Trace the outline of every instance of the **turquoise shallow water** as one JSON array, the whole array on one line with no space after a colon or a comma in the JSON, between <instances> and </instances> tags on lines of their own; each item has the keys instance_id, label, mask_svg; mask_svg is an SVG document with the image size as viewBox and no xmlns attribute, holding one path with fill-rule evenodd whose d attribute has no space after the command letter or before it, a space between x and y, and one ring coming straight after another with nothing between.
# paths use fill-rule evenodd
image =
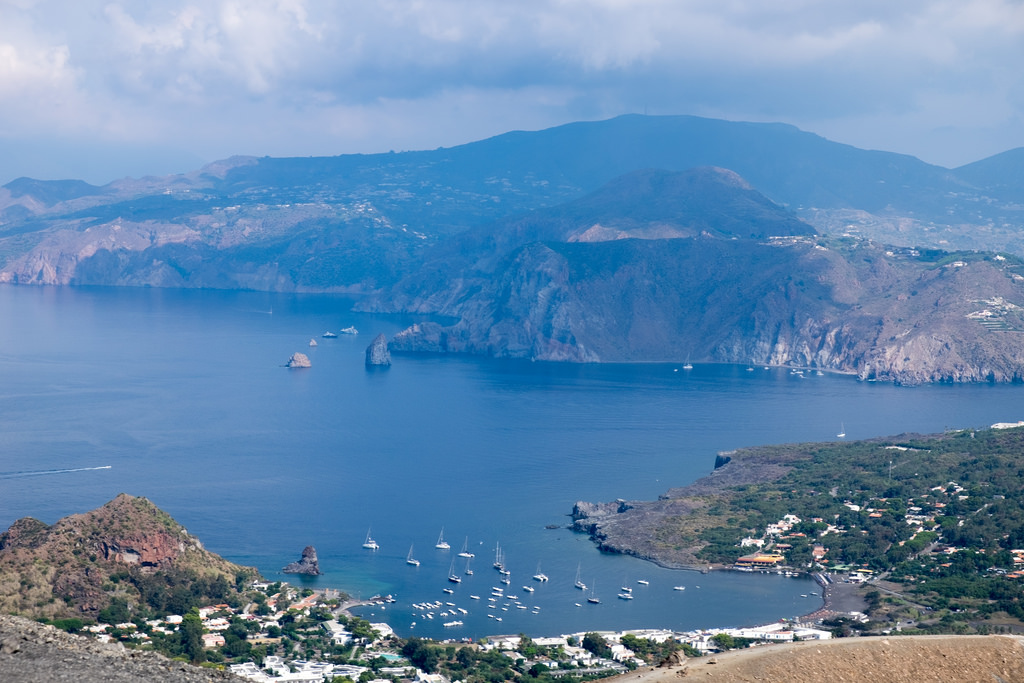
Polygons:
<instances>
[{"instance_id":1,"label":"turquoise shallow water","mask_svg":"<svg viewBox=\"0 0 1024 683\"><path fill-rule=\"evenodd\" d=\"M810 612L818 606L811 583L774 576L672 572L629 557L600 554L588 540L562 528L575 500L647 499L708 473L717 451L765 443L834 439L842 424L849 438L992 424L1024 416L1024 386L898 387L833 376L797 377L781 370L699 365L687 372L678 364L582 366L464 358L398 356L389 371L366 371L363 350L377 332L393 334L410 320L350 313L351 301L342 297L141 289L0 287L0 525L30 514L47 522L103 504L121 491L148 497L200 537L208 548L237 562L256 565L271 579L308 544L316 545L326 575L305 582L361 594L392 593L399 599L383 612L402 634L455 637L505 633L560 633L591 628L726 626L754 623ZM459 585L446 581L464 541L476 555ZM527 609L485 606L494 586L518 596ZM589 605L572 586L577 567L603 603ZM490 565L499 542L513 575L507 587ZM289 371L282 366L295 350L310 354L313 368ZM322 333L355 324L361 335L324 339ZM409 605L441 600L432 621ZM367 552L361 546L370 528L381 549ZM635 588L632 602L614 598L623 583ZM552 579L543 585L530 581L538 566ZM442 527L452 550L433 548ZM420 568L404 563L411 544ZM458 619L463 626L443 628L441 622Z\"/></svg>"}]
</instances>

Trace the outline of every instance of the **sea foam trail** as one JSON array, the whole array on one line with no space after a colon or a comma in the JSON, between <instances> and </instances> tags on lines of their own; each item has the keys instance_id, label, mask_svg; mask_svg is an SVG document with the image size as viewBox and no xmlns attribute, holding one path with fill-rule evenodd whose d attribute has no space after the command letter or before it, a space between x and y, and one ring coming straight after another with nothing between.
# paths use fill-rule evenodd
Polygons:
<instances>
[{"instance_id":1,"label":"sea foam trail","mask_svg":"<svg viewBox=\"0 0 1024 683\"><path fill-rule=\"evenodd\" d=\"M0 479L9 479L26 477L70 473L77 472L112 469L112 466L107 465L105 466L89 467L58 469L28 471L4 473L0 473Z\"/></svg>"}]
</instances>

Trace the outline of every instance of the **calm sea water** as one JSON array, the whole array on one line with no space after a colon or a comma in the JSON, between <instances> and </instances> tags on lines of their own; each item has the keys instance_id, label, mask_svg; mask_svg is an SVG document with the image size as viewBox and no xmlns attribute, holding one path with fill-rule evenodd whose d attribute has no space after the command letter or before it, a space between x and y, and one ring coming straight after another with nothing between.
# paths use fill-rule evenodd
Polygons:
<instances>
[{"instance_id":1,"label":"calm sea water","mask_svg":"<svg viewBox=\"0 0 1024 683\"><path fill-rule=\"evenodd\" d=\"M122 492L145 496L173 515L212 550L234 561L257 566L269 578L343 589L362 597L391 592L399 601L366 615L387 620L401 633L435 637L475 637L499 633L555 634L588 629L746 625L806 613L820 606L812 582L772 576L668 571L629 557L602 555L586 538L548 525L564 525L575 500L647 499L708 473L717 451L766 443L834 439L842 424L849 438L986 425L1024 417L1024 386L896 387L835 376L796 377L784 371L699 365L689 372L671 364L587 366L439 357L397 357L389 371L366 371L363 350L378 331L391 335L410 320L350 313L351 301L342 297L202 291L0 287L0 526L29 515L50 523L64 515L97 507ZM308 544L316 545L325 576L304 580L279 573ZM426 619L410 603L449 601L469 613ZM504 588L529 609L486 605L493 585ZM491 565L497 542L503 547L512 583L503 587ZM591 606L572 585L578 568L603 603ZM312 369L290 371L282 366L295 350L310 354ZM465 542L475 555L466 576L465 560L451 561ZM451 595L442 592L452 569L465 577ZM321 338L350 324L361 330L357 337ZM360 548L370 528L381 549L373 553ZM634 601L614 597L624 583L634 588ZM451 551L434 549L442 526ZM552 579L543 585L529 579L539 568ZM404 563L411 546L420 568ZM444 629L440 623L458 618L464 626Z\"/></svg>"}]
</instances>

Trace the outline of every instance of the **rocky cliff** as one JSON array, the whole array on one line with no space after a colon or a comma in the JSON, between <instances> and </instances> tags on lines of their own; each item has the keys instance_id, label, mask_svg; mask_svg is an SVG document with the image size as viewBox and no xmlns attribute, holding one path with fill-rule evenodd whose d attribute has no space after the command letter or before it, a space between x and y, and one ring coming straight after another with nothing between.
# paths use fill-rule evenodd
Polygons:
<instances>
[{"instance_id":1,"label":"rocky cliff","mask_svg":"<svg viewBox=\"0 0 1024 683\"><path fill-rule=\"evenodd\" d=\"M55 617L77 615L94 616L109 603L114 595L140 597L139 585L156 583L171 575L184 582L199 581L214 584L216 577L226 590L232 590L237 576L257 577L256 570L235 565L204 549L199 541L147 499L121 494L112 501L93 511L63 518L51 526L30 518L18 519L0 538L0 611L35 616ZM108 580L112 574L126 574L131 580L112 583Z\"/></svg>"},{"instance_id":2,"label":"rocky cliff","mask_svg":"<svg viewBox=\"0 0 1024 683\"><path fill-rule=\"evenodd\" d=\"M384 334L379 334L367 348L365 354L365 364L369 367L387 367L391 365L391 358L386 337Z\"/></svg>"}]
</instances>

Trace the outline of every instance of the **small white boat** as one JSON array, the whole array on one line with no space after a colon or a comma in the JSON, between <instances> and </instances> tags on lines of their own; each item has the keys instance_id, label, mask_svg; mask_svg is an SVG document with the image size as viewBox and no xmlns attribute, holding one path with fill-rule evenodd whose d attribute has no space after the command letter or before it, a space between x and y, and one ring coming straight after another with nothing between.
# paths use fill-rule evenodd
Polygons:
<instances>
[{"instance_id":1,"label":"small white boat","mask_svg":"<svg viewBox=\"0 0 1024 683\"><path fill-rule=\"evenodd\" d=\"M470 595L470 598L474 600L479 600L480 598L480 596L476 595Z\"/></svg>"},{"instance_id":2,"label":"small white boat","mask_svg":"<svg viewBox=\"0 0 1024 683\"><path fill-rule=\"evenodd\" d=\"M365 541L362 546L363 548L373 550L378 550L380 546L371 536L369 529Z\"/></svg>"},{"instance_id":3,"label":"small white boat","mask_svg":"<svg viewBox=\"0 0 1024 683\"><path fill-rule=\"evenodd\" d=\"M442 527L437 543L435 544L435 548L443 550L446 550L450 549L450 545L445 541L443 536L444 528Z\"/></svg>"},{"instance_id":4,"label":"small white boat","mask_svg":"<svg viewBox=\"0 0 1024 683\"><path fill-rule=\"evenodd\" d=\"M354 326L350 326L340 330L341 334L352 335L358 335L358 330Z\"/></svg>"},{"instance_id":5,"label":"small white boat","mask_svg":"<svg viewBox=\"0 0 1024 683\"><path fill-rule=\"evenodd\" d=\"M673 590L678 591L683 591L685 590L685 586L675 586L674 585Z\"/></svg>"},{"instance_id":6,"label":"small white boat","mask_svg":"<svg viewBox=\"0 0 1024 683\"><path fill-rule=\"evenodd\" d=\"M444 588L443 591L444 592L447 594L453 594L454 592L454 590L449 588Z\"/></svg>"},{"instance_id":7,"label":"small white boat","mask_svg":"<svg viewBox=\"0 0 1024 683\"><path fill-rule=\"evenodd\" d=\"M318 346L316 340L311 338L309 342L309 346L311 347L315 347Z\"/></svg>"},{"instance_id":8,"label":"small white boat","mask_svg":"<svg viewBox=\"0 0 1024 683\"><path fill-rule=\"evenodd\" d=\"M638 580L637 583L643 585L649 585L649 581L641 579L642 580Z\"/></svg>"},{"instance_id":9,"label":"small white boat","mask_svg":"<svg viewBox=\"0 0 1024 683\"><path fill-rule=\"evenodd\" d=\"M324 338L336 338L338 335L332 332L328 331L329 332L325 332L322 336Z\"/></svg>"},{"instance_id":10,"label":"small white boat","mask_svg":"<svg viewBox=\"0 0 1024 683\"><path fill-rule=\"evenodd\" d=\"M525 591L533 593L535 590L533 587L529 586L524 586L522 587Z\"/></svg>"},{"instance_id":11,"label":"small white boat","mask_svg":"<svg viewBox=\"0 0 1024 683\"><path fill-rule=\"evenodd\" d=\"M681 367L685 370L691 370L693 369L693 365L688 362Z\"/></svg>"},{"instance_id":12,"label":"small white boat","mask_svg":"<svg viewBox=\"0 0 1024 683\"><path fill-rule=\"evenodd\" d=\"M411 544L407 557L406 564L417 567L420 566L420 561L412 557L413 547Z\"/></svg>"},{"instance_id":13,"label":"small white boat","mask_svg":"<svg viewBox=\"0 0 1024 683\"><path fill-rule=\"evenodd\" d=\"M630 600L635 599L633 595L629 593L620 593L616 596L620 599L626 600Z\"/></svg>"}]
</instances>

